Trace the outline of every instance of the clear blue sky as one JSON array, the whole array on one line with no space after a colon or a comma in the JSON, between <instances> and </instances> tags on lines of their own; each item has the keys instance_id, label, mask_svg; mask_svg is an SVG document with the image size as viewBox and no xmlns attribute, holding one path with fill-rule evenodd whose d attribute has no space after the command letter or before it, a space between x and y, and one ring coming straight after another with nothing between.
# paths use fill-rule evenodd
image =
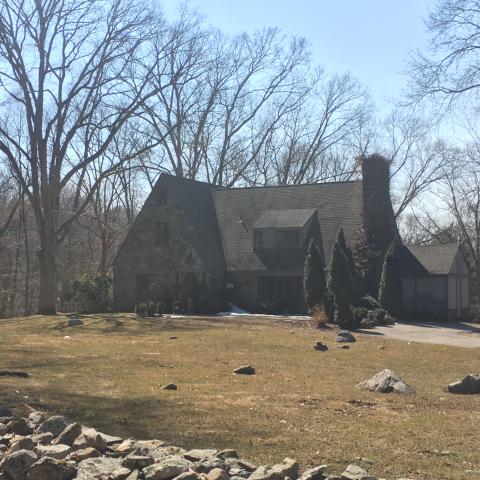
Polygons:
<instances>
[{"instance_id":1,"label":"clear blue sky","mask_svg":"<svg viewBox=\"0 0 480 480\"><path fill-rule=\"evenodd\" d=\"M208 23L228 33L237 33L267 26L276 26L286 33L304 37L309 41L315 63L322 65L327 72L336 73L350 72L366 86L382 111L388 108L388 100L398 96L406 84L402 73L410 50L424 47L427 38L423 21L428 12L431 1L427 0L190 0L189 4L204 14ZM167 12L173 11L178 4L179 0L162 0Z\"/></svg>"}]
</instances>

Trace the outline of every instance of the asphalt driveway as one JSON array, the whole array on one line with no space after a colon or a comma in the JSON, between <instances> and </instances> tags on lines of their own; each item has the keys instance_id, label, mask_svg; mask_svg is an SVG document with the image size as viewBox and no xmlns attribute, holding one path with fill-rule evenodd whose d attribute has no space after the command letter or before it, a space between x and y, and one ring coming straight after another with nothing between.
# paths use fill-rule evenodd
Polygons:
<instances>
[{"instance_id":1,"label":"asphalt driveway","mask_svg":"<svg viewBox=\"0 0 480 480\"><path fill-rule=\"evenodd\" d=\"M384 336L385 338L398 340L454 346L470 348L480 348L480 325L456 322L443 322L439 323L418 323L414 324L400 323L390 326L380 326L364 332L374 335Z\"/></svg>"}]
</instances>

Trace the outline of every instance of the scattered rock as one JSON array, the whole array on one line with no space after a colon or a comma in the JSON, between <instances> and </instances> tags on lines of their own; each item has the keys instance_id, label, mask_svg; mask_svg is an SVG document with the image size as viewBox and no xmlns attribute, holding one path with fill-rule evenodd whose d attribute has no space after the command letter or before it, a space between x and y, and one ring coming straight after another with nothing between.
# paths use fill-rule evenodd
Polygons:
<instances>
[{"instance_id":1,"label":"scattered rock","mask_svg":"<svg viewBox=\"0 0 480 480\"><path fill-rule=\"evenodd\" d=\"M183 455L186 459L194 462L213 457L217 456L217 450L209 449L193 449L188 451L185 455Z\"/></svg>"},{"instance_id":2,"label":"scattered rock","mask_svg":"<svg viewBox=\"0 0 480 480\"><path fill-rule=\"evenodd\" d=\"M168 338L171 340L175 340L179 337L175 336L172 336Z\"/></svg>"},{"instance_id":3,"label":"scattered rock","mask_svg":"<svg viewBox=\"0 0 480 480\"><path fill-rule=\"evenodd\" d=\"M67 426L58 436L55 440L54 443L62 444L66 445L73 446L74 442L77 437L81 435L82 431L82 425L76 422Z\"/></svg>"},{"instance_id":4,"label":"scattered rock","mask_svg":"<svg viewBox=\"0 0 480 480\"><path fill-rule=\"evenodd\" d=\"M452 383L448 386L448 392L456 394L480 394L480 375L476 374L467 374L463 379L456 382Z\"/></svg>"},{"instance_id":5,"label":"scattered rock","mask_svg":"<svg viewBox=\"0 0 480 480\"><path fill-rule=\"evenodd\" d=\"M101 456L100 452L92 447L88 447L88 448L77 450L69 456L74 459L78 462L85 460L89 458L96 458Z\"/></svg>"},{"instance_id":6,"label":"scattered rock","mask_svg":"<svg viewBox=\"0 0 480 480\"><path fill-rule=\"evenodd\" d=\"M9 425L11 432L17 435L26 436L32 434L33 430L31 426L28 424L27 420L23 418L19 418L12 421Z\"/></svg>"},{"instance_id":7,"label":"scattered rock","mask_svg":"<svg viewBox=\"0 0 480 480\"><path fill-rule=\"evenodd\" d=\"M342 473L341 478L343 480L378 480L374 477L369 475L365 470L358 466L354 465L349 465L346 470Z\"/></svg>"},{"instance_id":8,"label":"scattered rock","mask_svg":"<svg viewBox=\"0 0 480 480\"><path fill-rule=\"evenodd\" d=\"M379 393L393 393L409 395L415 394L415 389L407 384L393 371L389 369L384 369L368 380L362 382L357 385L358 389L366 390Z\"/></svg>"},{"instance_id":9,"label":"scattered rock","mask_svg":"<svg viewBox=\"0 0 480 480\"><path fill-rule=\"evenodd\" d=\"M84 323L81 319L77 318L70 318L68 321L68 326L71 327L84 325Z\"/></svg>"},{"instance_id":10,"label":"scattered rock","mask_svg":"<svg viewBox=\"0 0 480 480\"><path fill-rule=\"evenodd\" d=\"M33 464L28 473L27 480L71 480L76 474L77 469L76 468L75 462L71 461L67 462L48 457L39 459L35 464Z\"/></svg>"},{"instance_id":11,"label":"scattered rock","mask_svg":"<svg viewBox=\"0 0 480 480\"><path fill-rule=\"evenodd\" d=\"M34 435L31 437L35 444L42 444L40 445L50 444L54 439L55 438L53 434L49 432L45 432L47 433L42 433Z\"/></svg>"},{"instance_id":12,"label":"scattered rock","mask_svg":"<svg viewBox=\"0 0 480 480\"><path fill-rule=\"evenodd\" d=\"M222 459L222 460L231 459L239 459L239 456L236 450L232 449L225 449L217 453L215 457Z\"/></svg>"},{"instance_id":13,"label":"scattered rock","mask_svg":"<svg viewBox=\"0 0 480 480\"><path fill-rule=\"evenodd\" d=\"M50 457L56 459L64 459L72 452L72 448L67 445L58 444L56 445L42 445L35 447L35 451L39 457Z\"/></svg>"},{"instance_id":14,"label":"scattered rock","mask_svg":"<svg viewBox=\"0 0 480 480\"><path fill-rule=\"evenodd\" d=\"M40 433L44 433L49 432L56 436L57 436L66 428L68 424L63 416L52 416L46 420L39 426L37 431Z\"/></svg>"},{"instance_id":15,"label":"scattered rock","mask_svg":"<svg viewBox=\"0 0 480 480\"><path fill-rule=\"evenodd\" d=\"M143 471L143 473L145 480L170 480L187 471L194 465L187 460L180 457L171 456L160 462L147 467Z\"/></svg>"},{"instance_id":16,"label":"scattered rock","mask_svg":"<svg viewBox=\"0 0 480 480\"><path fill-rule=\"evenodd\" d=\"M314 346L314 349L320 351L326 351L328 350L328 346L319 341L318 340Z\"/></svg>"},{"instance_id":17,"label":"scattered rock","mask_svg":"<svg viewBox=\"0 0 480 480\"><path fill-rule=\"evenodd\" d=\"M102 457L98 458L89 458L78 463L76 480L95 480L112 479L114 470L121 468L121 459Z\"/></svg>"},{"instance_id":18,"label":"scattered rock","mask_svg":"<svg viewBox=\"0 0 480 480\"><path fill-rule=\"evenodd\" d=\"M107 444L105 440L99 432L92 428L82 428L82 434L75 439L73 446L76 449L84 449L90 447L102 452L106 450Z\"/></svg>"},{"instance_id":19,"label":"scattered rock","mask_svg":"<svg viewBox=\"0 0 480 480\"><path fill-rule=\"evenodd\" d=\"M219 468L214 468L207 474L206 479L209 480L229 480L229 477L227 473L223 470Z\"/></svg>"},{"instance_id":20,"label":"scattered rock","mask_svg":"<svg viewBox=\"0 0 480 480\"><path fill-rule=\"evenodd\" d=\"M177 385L173 383L171 383L164 385L162 388L162 389L167 390L177 390Z\"/></svg>"},{"instance_id":21,"label":"scattered rock","mask_svg":"<svg viewBox=\"0 0 480 480\"><path fill-rule=\"evenodd\" d=\"M20 450L6 456L2 464L4 471L10 476L12 480L25 480L29 469L38 459L37 455L31 450Z\"/></svg>"},{"instance_id":22,"label":"scattered rock","mask_svg":"<svg viewBox=\"0 0 480 480\"><path fill-rule=\"evenodd\" d=\"M135 469L142 470L146 467L154 463L154 459L150 456L142 455L129 455L124 458L122 462L122 466L128 468L130 471Z\"/></svg>"},{"instance_id":23,"label":"scattered rock","mask_svg":"<svg viewBox=\"0 0 480 480\"><path fill-rule=\"evenodd\" d=\"M28 417L28 421L35 426L37 426L41 424L45 419L45 414L42 412L36 411L34 411L30 413Z\"/></svg>"},{"instance_id":24,"label":"scattered rock","mask_svg":"<svg viewBox=\"0 0 480 480\"><path fill-rule=\"evenodd\" d=\"M30 437L21 437L17 440L13 441L13 442L10 447L9 452L10 453L12 453L19 450L33 450L35 445L33 441Z\"/></svg>"},{"instance_id":25,"label":"scattered rock","mask_svg":"<svg viewBox=\"0 0 480 480\"><path fill-rule=\"evenodd\" d=\"M323 475L327 467L326 465L322 465L315 467L311 468L304 472L300 478L300 480L322 480L326 477Z\"/></svg>"},{"instance_id":26,"label":"scattered rock","mask_svg":"<svg viewBox=\"0 0 480 480\"><path fill-rule=\"evenodd\" d=\"M340 330L336 338L336 342L343 343L351 343L356 342L356 339L350 331L346 330Z\"/></svg>"},{"instance_id":27,"label":"scattered rock","mask_svg":"<svg viewBox=\"0 0 480 480\"><path fill-rule=\"evenodd\" d=\"M342 349L347 350L345 349L350 349L350 345L344 344L337 346L338 349Z\"/></svg>"},{"instance_id":28,"label":"scattered rock","mask_svg":"<svg viewBox=\"0 0 480 480\"><path fill-rule=\"evenodd\" d=\"M241 366L235 369L234 368L234 373L237 374L251 375L255 375L255 368L250 365L244 365L246 366Z\"/></svg>"}]
</instances>

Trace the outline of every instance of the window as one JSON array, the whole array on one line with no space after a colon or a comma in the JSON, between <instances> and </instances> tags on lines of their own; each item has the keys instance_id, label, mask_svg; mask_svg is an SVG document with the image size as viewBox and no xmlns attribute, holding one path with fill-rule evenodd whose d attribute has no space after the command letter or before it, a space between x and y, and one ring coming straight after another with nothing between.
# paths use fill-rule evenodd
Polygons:
<instances>
[{"instance_id":1,"label":"window","mask_svg":"<svg viewBox=\"0 0 480 480\"><path fill-rule=\"evenodd\" d=\"M262 249L263 247L263 232L261 231L254 231L254 248L257 249Z\"/></svg>"},{"instance_id":2,"label":"window","mask_svg":"<svg viewBox=\"0 0 480 480\"><path fill-rule=\"evenodd\" d=\"M258 276L257 288L258 298L260 301L283 300L303 298L303 278L295 276Z\"/></svg>"},{"instance_id":3,"label":"window","mask_svg":"<svg viewBox=\"0 0 480 480\"><path fill-rule=\"evenodd\" d=\"M169 234L169 223L165 222L158 222L156 225L155 240L155 244L158 245L162 245L164 246L169 244L170 235Z\"/></svg>"},{"instance_id":4,"label":"window","mask_svg":"<svg viewBox=\"0 0 480 480\"><path fill-rule=\"evenodd\" d=\"M298 248L299 244L299 230L275 230L275 248Z\"/></svg>"},{"instance_id":5,"label":"window","mask_svg":"<svg viewBox=\"0 0 480 480\"><path fill-rule=\"evenodd\" d=\"M159 285L158 279L158 275L144 274L137 274L136 277L136 294L137 300L153 300L158 289Z\"/></svg>"}]
</instances>

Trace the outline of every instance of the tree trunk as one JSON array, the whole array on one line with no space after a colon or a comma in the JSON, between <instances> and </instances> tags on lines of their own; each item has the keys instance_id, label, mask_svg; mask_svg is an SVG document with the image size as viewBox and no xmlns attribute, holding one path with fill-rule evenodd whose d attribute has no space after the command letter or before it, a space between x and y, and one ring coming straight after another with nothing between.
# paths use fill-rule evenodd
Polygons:
<instances>
[{"instance_id":1,"label":"tree trunk","mask_svg":"<svg viewBox=\"0 0 480 480\"><path fill-rule=\"evenodd\" d=\"M38 313L44 315L56 314L56 276L55 253L55 247L52 241L49 245L48 242L42 241L42 248L38 251L40 280L39 293Z\"/></svg>"}]
</instances>

